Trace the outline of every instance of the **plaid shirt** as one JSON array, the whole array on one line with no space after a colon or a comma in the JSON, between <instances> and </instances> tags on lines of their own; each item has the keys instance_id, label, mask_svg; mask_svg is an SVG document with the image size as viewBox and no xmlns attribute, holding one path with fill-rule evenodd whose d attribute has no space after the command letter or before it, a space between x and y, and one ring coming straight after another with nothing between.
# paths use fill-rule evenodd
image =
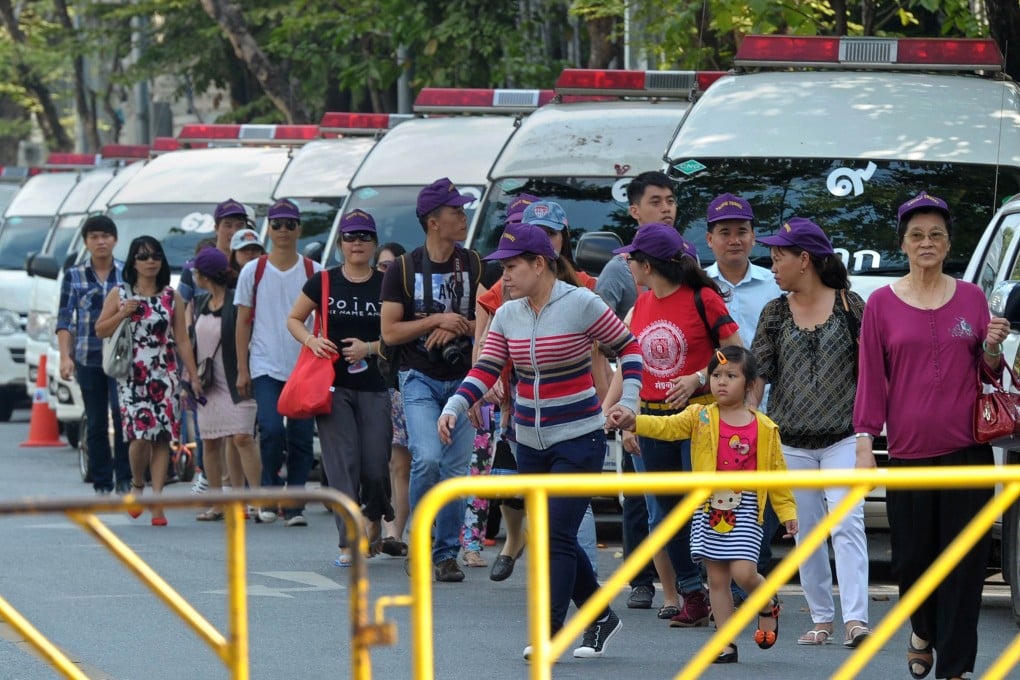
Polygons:
<instances>
[{"instance_id":1,"label":"plaid shirt","mask_svg":"<svg viewBox=\"0 0 1020 680\"><path fill-rule=\"evenodd\" d=\"M69 269L65 272L62 284L56 330L65 330L71 333L75 339L74 359L82 365L98 367L102 365L102 340L96 336L94 325L101 312L106 297L110 290L122 282L122 262L114 260L114 268L103 284L92 270L91 258L84 263Z\"/></svg>"}]
</instances>

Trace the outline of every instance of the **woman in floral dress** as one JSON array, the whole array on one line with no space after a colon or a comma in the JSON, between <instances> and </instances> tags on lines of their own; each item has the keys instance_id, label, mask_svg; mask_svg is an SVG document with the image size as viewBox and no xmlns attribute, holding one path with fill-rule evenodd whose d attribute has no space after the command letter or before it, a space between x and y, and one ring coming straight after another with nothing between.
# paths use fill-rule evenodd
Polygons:
<instances>
[{"instance_id":1,"label":"woman in floral dress","mask_svg":"<svg viewBox=\"0 0 1020 680\"><path fill-rule=\"evenodd\" d=\"M96 332L99 337L110 337L123 319L129 318L133 349L132 366L127 378L118 381L124 436L128 441L134 493L141 494L144 489L146 469L150 474L154 494L162 493L168 467L170 441L177 436L178 349L190 377L198 374L190 341L176 346L175 337L188 338L184 300L170 285L170 269L160 242L150 236L141 236L131 242L124 268L124 284L112 290L106 298L102 312L96 323ZM161 508L153 508L151 522L152 526L165 526L167 521ZM202 395L200 386L194 379L191 386L196 398Z\"/></svg>"}]
</instances>

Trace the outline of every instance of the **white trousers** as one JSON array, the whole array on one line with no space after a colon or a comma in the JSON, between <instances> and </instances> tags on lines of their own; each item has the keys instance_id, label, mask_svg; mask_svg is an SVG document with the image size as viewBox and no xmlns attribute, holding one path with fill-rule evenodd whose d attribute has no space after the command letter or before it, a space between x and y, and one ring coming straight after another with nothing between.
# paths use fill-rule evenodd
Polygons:
<instances>
[{"instance_id":1,"label":"white trousers","mask_svg":"<svg viewBox=\"0 0 1020 680\"><path fill-rule=\"evenodd\" d=\"M839 587L843 621L868 621L868 586L869 564L864 522L864 505L862 500L832 531L831 538ZM827 544L824 543L799 566L801 584L814 623L829 623L835 621L835 611L832 593L832 578ZM828 447L820 449L807 449L782 446L788 470L814 470L853 469L856 459L856 440L852 435ZM796 537L797 542L815 528L829 511L840 503L847 494L847 489L842 487L828 487L823 490L813 489L794 489L799 527Z\"/></svg>"}]
</instances>

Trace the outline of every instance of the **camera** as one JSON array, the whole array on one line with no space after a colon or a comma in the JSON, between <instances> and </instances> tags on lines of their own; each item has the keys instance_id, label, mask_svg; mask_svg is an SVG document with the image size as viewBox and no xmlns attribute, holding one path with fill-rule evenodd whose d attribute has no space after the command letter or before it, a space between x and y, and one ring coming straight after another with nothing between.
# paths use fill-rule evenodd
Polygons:
<instances>
[{"instance_id":1,"label":"camera","mask_svg":"<svg viewBox=\"0 0 1020 680\"><path fill-rule=\"evenodd\" d=\"M464 337L460 337L440 347L430 349L428 355L429 361L435 363L444 362L452 366L461 366L470 362L471 354L471 339Z\"/></svg>"}]
</instances>

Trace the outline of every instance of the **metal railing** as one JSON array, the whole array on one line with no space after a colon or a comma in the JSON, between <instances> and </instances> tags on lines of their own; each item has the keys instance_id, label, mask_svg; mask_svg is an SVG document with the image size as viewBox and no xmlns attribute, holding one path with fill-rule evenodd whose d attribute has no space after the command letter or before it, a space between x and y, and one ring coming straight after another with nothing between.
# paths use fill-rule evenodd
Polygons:
<instances>
[{"instance_id":1,"label":"metal railing","mask_svg":"<svg viewBox=\"0 0 1020 680\"><path fill-rule=\"evenodd\" d=\"M244 513L246 505L269 507L323 503L344 519L348 536L359 537L352 551L350 599L351 679L364 680L371 678L370 646L395 643L396 626L382 619L384 607L389 603L406 604L406 598L381 598L377 604L375 624L370 622L368 613L369 595L366 555L368 547L360 508L352 499L332 489L264 491L177 496L160 495L90 498L28 498L0 502L0 515L63 514L97 540L195 632L215 653L229 671L231 680L249 680L248 619ZM224 635L196 610L135 552L102 522L97 513L154 508L210 507L223 506L226 521L225 558L228 607L228 633ZM6 620L44 660L67 679L88 680L86 674L0 595L0 618Z\"/></svg>"},{"instance_id":2,"label":"metal railing","mask_svg":"<svg viewBox=\"0 0 1020 680\"><path fill-rule=\"evenodd\" d=\"M655 473L614 475L526 475L456 478L437 485L417 505L412 519L410 552L412 633L412 670L417 680L430 680L434 675L431 526L438 511L451 500L471 496L490 498L525 497L528 517L528 603L529 641L532 647L530 677L534 680L550 680L552 664L684 524L716 488L803 488L848 487L847 495L812 532L802 536L795 547L676 676L680 680L696 679L796 572L800 564L826 541L832 529L876 486L897 489L1003 487L932 564L854 653L831 676L840 680L858 677L868 662L933 591L970 548L987 533L997 518L1020 496L1020 467L989 466L829 471L702 473ZM612 574L555 636L550 638L550 606L548 500L550 496L596 496L616 494L686 494L684 498ZM981 677L993 680L1004 679L1020 660L1020 633Z\"/></svg>"}]
</instances>

